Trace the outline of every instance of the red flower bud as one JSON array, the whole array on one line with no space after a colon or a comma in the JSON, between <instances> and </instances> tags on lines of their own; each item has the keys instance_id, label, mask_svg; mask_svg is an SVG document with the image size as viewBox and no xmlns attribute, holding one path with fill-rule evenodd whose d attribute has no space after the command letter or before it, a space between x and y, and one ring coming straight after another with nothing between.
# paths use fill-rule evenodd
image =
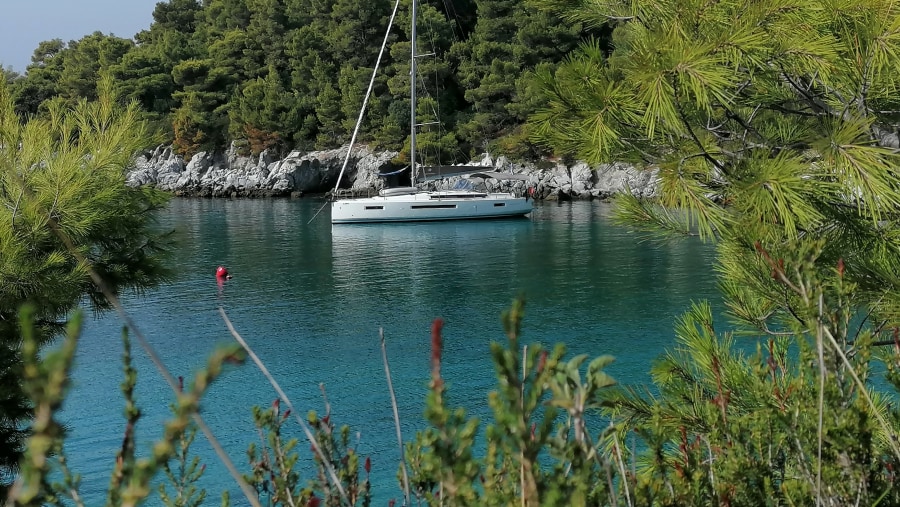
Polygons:
<instances>
[{"instance_id":1,"label":"red flower bud","mask_svg":"<svg viewBox=\"0 0 900 507\"><path fill-rule=\"evenodd\" d=\"M432 324L431 335L431 346L432 344L431 358L432 379L436 381L441 378L440 371L441 367L442 345L442 334L443 320L440 318L435 318Z\"/></svg>"},{"instance_id":2,"label":"red flower bud","mask_svg":"<svg viewBox=\"0 0 900 507\"><path fill-rule=\"evenodd\" d=\"M321 502L315 495L311 496L307 503L307 507L319 507Z\"/></svg>"},{"instance_id":3,"label":"red flower bud","mask_svg":"<svg viewBox=\"0 0 900 507\"><path fill-rule=\"evenodd\" d=\"M784 272L784 259L778 259L777 263L773 264L772 275L771 273L772 278L777 280L781 278L781 276Z\"/></svg>"},{"instance_id":4,"label":"red flower bud","mask_svg":"<svg viewBox=\"0 0 900 507\"><path fill-rule=\"evenodd\" d=\"M244 362L244 357L240 354L230 354L224 358L224 362L229 364L242 365Z\"/></svg>"}]
</instances>

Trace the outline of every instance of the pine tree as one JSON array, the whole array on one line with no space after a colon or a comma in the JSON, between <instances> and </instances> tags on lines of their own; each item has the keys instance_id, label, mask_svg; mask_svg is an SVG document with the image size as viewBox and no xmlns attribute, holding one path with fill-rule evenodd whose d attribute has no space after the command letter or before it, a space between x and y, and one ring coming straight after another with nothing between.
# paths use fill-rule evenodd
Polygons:
<instances>
[{"instance_id":1,"label":"pine tree","mask_svg":"<svg viewBox=\"0 0 900 507\"><path fill-rule=\"evenodd\" d=\"M632 393L611 401L648 445L646 468L636 485L673 503L750 505L878 503L898 501L884 481L899 461L897 405L887 404L869 384L873 358L881 355L889 372L900 365L895 351L877 353L876 343L895 344L900 326L900 188L896 134L900 8L887 0L821 2L817 1L704 2L640 0L636 2L552 2L569 21L614 25L611 54L596 41L587 41L557 69L540 73L546 107L532 118L536 139L563 154L597 162L631 160L658 169L660 194L655 200L626 196L618 200L617 217L652 232L696 235L718 243L717 270L735 332L762 338L758 356L737 358L726 334L716 332L710 312L694 309L678 329L681 352L663 360L654 371L659 397Z\"/></svg>"},{"instance_id":2,"label":"pine tree","mask_svg":"<svg viewBox=\"0 0 900 507\"><path fill-rule=\"evenodd\" d=\"M173 97L177 90L172 74L174 67L183 61L200 57L203 52L199 47L196 30L202 6L195 0L172 0L158 3L153 12L153 21L148 29L135 35L136 46L122 57L121 61L110 69L117 82L117 92L127 100L136 100L147 114L147 118L161 131L172 137L171 113L177 104Z\"/></svg>"},{"instance_id":3,"label":"pine tree","mask_svg":"<svg viewBox=\"0 0 900 507\"><path fill-rule=\"evenodd\" d=\"M94 101L97 97L97 85L101 75L120 62L123 56L135 46L131 40L95 32L76 41L70 42L65 52L62 71L58 82L58 94L73 101L83 98Z\"/></svg>"},{"instance_id":4,"label":"pine tree","mask_svg":"<svg viewBox=\"0 0 900 507\"><path fill-rule=\"evenodd\" d=\"M892 322L900 313L900 302L894 294L900 270L900 242L896 241L900 186L895 172L900 156L886 144L898 145L893 131L899 97L895 70L900 62L900 40L895 33L900 9L887 0L839 3L792 2L789 9L779 0L755 3L751 9L733 1L704 6L681 0L639 2L606 12L594 6L570 11L569 16L587 22L624 19L612 34L616 47L607 59L597 43L587 42L557 72L542 75L548 107L533 119L540 139L561 152L594 162L625 159L642 161L659 168L661 205L686 210L689 223L644 206L634 198L624 199L622 211L648 225L678 228L722 241L722 261L736 313L753 328L789 315L783 297L772 289L770 271L760 251L776 257L789 244L825 239L822 261L830 270L843 257L848 276L868 293L863 301Z\"/></svg>"},{"instance_id":5,"label":"pine tree","mask_svg":"<svg viewBox=\"0 0 900 507\"><path fill-rule=\"evenodd\" d=\"M528 2L505 0L474 0L477 7L477 22L469 38L456 44L453 49L453 55L458 61L458 77L469 107L467 111L468 119L460 128L460 137L477 152L488 150L491 142L514 131L532 110L530 97L518 94L526 89L530 70L540 63L553 64L575 47L582 30L581 23L562 23L552 12L536 9Z\"/></svg>"},{"instance_id":6,"label":"pine tree","mask_svg":"<svg viewBox=\"0 0 900 507\"><path fill-rule=\"evenodd\" d=\"M48 119L19 120L9 89L0 81L0 271L0 422L0 483L6 484L21 454L22 432L27 427L27 399L17 381L20 367L18 313L23 304L32 304L37 327L45 342L53 339L72 310L84 299L97 311L111 308L100 287L91 279L90 270L100 277L109 291L143 291L165 280L168 272L163 264L169 243L165 234L155 228L153 211L166 203L162 194L152 190L125 186L125 172L138 152L153 140L140 121L136 104L120 109L109 79L105 80L98 102L81 101L71 110L61 101L48 102Z\"/></svg>"},{"instance_id":7,"label":"pine tree","mask_svg":"<svg viewBox=\"0 0 900 507\"><path fill-rule=\"evenodd\" d=\"M58 94L59 80L63 67L65 43L60 39L55 39L41 42L34 51L25 77L13 83L11 90L16 99L17 111L21 114L37 114L40 110L41 105L47 100Z\"/></svg>"},{"instance_id":8,"label":"pine tree","mask_svg":"<svg viewBox=\"0 0 900 507\"><path fill-rule=\"evenodd\" d=\"M284 89L279 75L272 65L266 78L260 78L241 88L237 99L233 100L230 112L232 136L236 139L247 139L252 154L258 154L265 149L275 149L277 152L293 145L293 130L284 128L288 125L294 125L299 122L290 116L296 111L293 107L295 100L294 94Z\"/></svg>"}]
</instances>

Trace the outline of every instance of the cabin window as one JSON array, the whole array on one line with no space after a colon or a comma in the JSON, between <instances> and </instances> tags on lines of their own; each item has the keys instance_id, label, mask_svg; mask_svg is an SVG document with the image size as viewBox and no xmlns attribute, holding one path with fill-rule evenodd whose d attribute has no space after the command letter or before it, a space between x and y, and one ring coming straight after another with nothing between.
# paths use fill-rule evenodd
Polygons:
<instances>
[{"instance_id":1,"label":"cabin window","mask_svg":"<svg viewBox=\"0 0 900 507\"><path fill-rule=\"evenodd\" d=\"M365 206L365 210L383 210L384 208L384 206L377 205L375 206Z\"/></svg>"},{"instance_id":2,"label":"cabin window","mask_svg":"<svg viewBox=\"0 0 900 507\"><path fill-rule=\"evenodd\" d=\"M496 207L503 207L507 204L504 202L500 202L502 203L494 203L493 206Z\"/></svg>"},{"instance_id":3,"label":"cabin window","mask_svg":"<svg viewBox=\"0 0 900 507\"><path fill-rule=\"evenodd\" d=\"M432 205L431 204L427 205L412 205L410 209L454 209L458 207L454 204L436 204Z\"/></svg>"}]
</instances>

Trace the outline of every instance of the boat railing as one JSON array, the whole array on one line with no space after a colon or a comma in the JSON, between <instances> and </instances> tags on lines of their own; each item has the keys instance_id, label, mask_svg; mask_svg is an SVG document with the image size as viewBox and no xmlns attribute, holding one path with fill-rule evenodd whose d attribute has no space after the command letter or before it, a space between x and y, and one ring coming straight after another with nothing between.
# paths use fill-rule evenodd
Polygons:
<instances>
[{"instance_id":1,"label":"boat railing","mask_svg":"<svg viewBox=\"0 0 900 507\"><path fill-rule=\"evenodd\" d=\"M373 188L367 187L363 189L350 189L344 188L336 190L331 194L336 198L350 198L371 197L377 195L377 191Z\"/></svg>"}]
</instances>

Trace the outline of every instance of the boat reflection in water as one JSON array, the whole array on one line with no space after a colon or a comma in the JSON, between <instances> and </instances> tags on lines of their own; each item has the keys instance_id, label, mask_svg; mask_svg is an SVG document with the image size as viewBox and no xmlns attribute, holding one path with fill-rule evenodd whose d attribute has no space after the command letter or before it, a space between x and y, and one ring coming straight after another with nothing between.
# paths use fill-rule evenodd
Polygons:
<instances>
[{"instance_id":1,"label":"boat reflection in water","mask_svg":"<svg viewBox=\"0 0 900 507\"><path fill-rule=\"evenodd\" d=\"M359 298L360 305L373 296L412 302L424 297L443 297L438 294L429 294L437 290L447 293L466 293L481 286L492 284L508 284L521 266L521 259L534 239L534 223L527 218L512 218L500 220L457 221L380 224L345 224L332 226L332 264L337 298ZM483 267L496 274L490 281L474 273L483 273ZM428 287L428 294L417 292L421 287Z\"/></svg>"}]
</instances>

